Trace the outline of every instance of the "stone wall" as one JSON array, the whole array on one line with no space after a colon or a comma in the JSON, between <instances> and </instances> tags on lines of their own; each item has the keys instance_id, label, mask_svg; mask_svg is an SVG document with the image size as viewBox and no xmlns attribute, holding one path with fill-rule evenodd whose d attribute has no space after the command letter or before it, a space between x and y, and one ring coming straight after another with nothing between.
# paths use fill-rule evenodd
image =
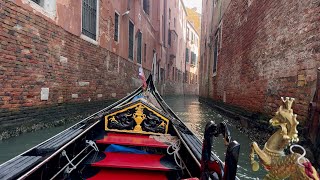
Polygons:
<instances>
[{"instance_id":1,"label":"stone wall","mask_svg":"<svg viewBox=\"0 0 320 180\"><path fill-rule=\"evenodd\" d=\"M179 82L173 81L167 81L166 83L158 87L158 91L164 95L199 95L199 86L197 83L193 84ZM163 89L162 90L162 91L159 90Z\"/></svg>"},{"instance_id":2,"label":"stone wall","mask_svg":"<svg viewBox=\"0 0 320 180\"><path fill-rule=\"evenodd\" d=\"M110 52L106 49L83 40L47 19L20 7L11 1L4 0L0 0L0 76L0 124L1 128L0 133L4 132L3 137L7 137L8 130L19 128L24 125L29 125L17 133L32 130L32 125L40 122L59 121L64 118L76 114L79 110L89 112L103 107L106 100L122 98L128 93L139 87L141 83L138 76L138 65L130 61ZM41 91L48 90L42 88L49 88L48 99L45 92L41 98ZM145 70L146 75L151 72Z\"/></svg>"},{"instance_id":3,"label":"stone wall","mask_svg":"<svg viewBox=\"0 0 320 180\"><path fill-rule=\"evenodd\" d=\"M308 112L308 105L313 95L313 88L315 87L316 73L316 69L320 66L319 62L320 56L320 35L319 31L320 23L320 2L317 0L296 1L292 0L271 0L267 1L249 0L232 0L222 19L221 35L217 67L217 74L214 76L210 76L211 91L210 98L215 100L219 100L232 105L241 107L248 111L257 112L262 112L271 115L274 113L281 103L280 97L295 97L294 111L298 114L298 120L302 121L306 119Z\"/></svg>"}]
</instances>

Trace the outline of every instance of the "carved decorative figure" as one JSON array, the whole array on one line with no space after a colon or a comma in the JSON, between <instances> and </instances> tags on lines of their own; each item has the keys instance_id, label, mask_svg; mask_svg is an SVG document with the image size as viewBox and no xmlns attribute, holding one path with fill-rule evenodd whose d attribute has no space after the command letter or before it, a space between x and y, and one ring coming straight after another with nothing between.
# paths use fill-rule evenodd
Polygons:
<instances>
[{"instance_id":1,"label":"carved decorative figure","mask_svg":"<svg viewBox=\"0 0 320 180\"><path fill-rule=\"evenodd\" d=\"M146 118L146 116L143 112L144 107L142 106L144 105L139 105L136 107L136 111L133 115L133 117L137 124L134 129L134 131L138 131L138 132L142 131L141 125L142 121Z\"/></svg>"},{"instance_id":2,"label":"carved decorative figure","mask_svg":"<svg viewBox=\"0 0 320 180\"><path fill-rule=\"evenodd\" d=\"M135 121L131 118L132 114L127 113L124 113L120 114L115 116L117 117L113 116L110 118L109 119L109 125L108 125L110 129L128 130L132 130L134 126Z\"/></svg>"},{"instance_id":3,"label":"carved decorative figure","mask_svg":"<svg viewBox=\"0 0 320 180\"><path fill-rule=\"evenodd\" d=\"M259 163L253 159L256 152L260 160L260 162L268 172L264 179L267 180L277 180L289 178L295 180L301 179L310 180L319 180L319 177L315 169L311 164L308 159L304 157L305 152L302 146L296 145L291 145L294 143L299 141L298 136L297 126L299 123L297 120L297 115L293 114L292 105L294 101L294 98L281 98L285 106L280 106L274 117L269 121L271 125L276 127L278 126L281 128L273 134L268 140L265 144L263 150L261 150L256 142L252 142L251 149L250 158L252 166L253 171L257 171L259 168ZM299 147L304 151L303 155L293 152L292 149L294 146ZM290 154L286 155L284 151L290 144Z\"/></svg>"},{"instance_id":4,"label":"carved decorative figure","mask_svg":"<svg viewBox=\"0 0 320 180\"><path fill-rule=\"evenodd\" d=\"M109 131L114 131L134 133L151 134L166 134L168 130L169 120L149 107L144 105L142 102L135 102L131 105L126 107L106 116L105 119L105 129Z\"/></svg>"}]
</instances>

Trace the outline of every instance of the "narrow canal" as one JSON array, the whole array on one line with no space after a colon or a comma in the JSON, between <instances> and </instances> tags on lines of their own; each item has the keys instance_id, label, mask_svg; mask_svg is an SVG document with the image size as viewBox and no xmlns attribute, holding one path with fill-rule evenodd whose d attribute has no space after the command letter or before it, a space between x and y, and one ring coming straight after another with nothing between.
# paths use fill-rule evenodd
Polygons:
<instances>
[{"instance_id":1,"label":"narrow canal","mask_svg":"<svg viewBox=\"0 0 320 180\"><path fill-rule=\"evenodd\" d=\"M224 121L228 123L231 133L232 137L238 141L241 145L238 170L238 177L241 179L262 179L264 173L263 171L253 172L250 165L249 160L250 145L251 141L247 136L243 134L233 126L232 119L223 116L208 106L199 102L197 96L168 96L164 98L169 106L173 109L180 118L185 121L188 126L200 137L203 137L204 128L206 124L209 120L213 120L217 123ZM30 133L26 133L18 137L14 137L4 141L0 141L0 164L13 157L21 153L39 143L45 140L67 128L72 125L72 123L63 126L49 129L41 130L34 132ZM213 147L214 151L220 158L220 159L224 160L224 156L225 148L222 138L220 137L214 139L214 143Z\"/></svg>"}]
</instances>

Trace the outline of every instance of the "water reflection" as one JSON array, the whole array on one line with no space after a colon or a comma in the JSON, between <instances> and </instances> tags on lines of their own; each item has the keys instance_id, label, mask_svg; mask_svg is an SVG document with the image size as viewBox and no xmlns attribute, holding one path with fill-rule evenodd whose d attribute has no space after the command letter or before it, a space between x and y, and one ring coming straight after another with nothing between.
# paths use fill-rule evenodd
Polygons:
<instances>
[{"instance_id":1,"label":"water reflection","mask_svg":"<svg viewBox=\"0 0 320 180\"><path fill-rule=\"evenodd\" d=\"M0 141L0 164L22 153L40 143L50 138L60 132L71 126L77 122L72 122L74 123L67 124L63 126L51 128L40 130L35 132L25 133L17 137L13 137L6 140Z\"/></svg>"},{"instance_id":2,"label":"water reflection","mask_svg":"<svg viewBox=\"0 0 320 180\"><path fill-rule=\"evenodd\" d=\"M247 136L243 134L233 126L232 122L233 120L223 116L208 106L199 102L198 97L194 96L168 96L164 98L167 103L186 124L202 139L206 123L211 120L215 121L216 123L225 122L228 124L233 138L238 141L241 145L239 161L238 172L237 174L240 179L262 179L266 172L263 170L256 172L251 171L251 165L249 161L249 157L250 147L251 140ZM214 138L213 148L215 153L223 160L225 155L225 148L224 143L222 137L217 137L219 138Z\"/></svg>"}]
</instances>

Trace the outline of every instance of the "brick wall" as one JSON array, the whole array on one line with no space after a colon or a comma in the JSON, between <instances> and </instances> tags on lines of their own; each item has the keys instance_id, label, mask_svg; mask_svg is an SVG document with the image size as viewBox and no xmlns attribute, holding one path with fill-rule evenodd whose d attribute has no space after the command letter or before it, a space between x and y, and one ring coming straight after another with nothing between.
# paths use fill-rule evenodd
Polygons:
<instances>
[{"instance_id":1,"label":"brick wall","mask_svg":"<svg viewBox=\"0 0 320 180\"><path fill-rule=\"evenodd\" d=\"M86 106L88 102L101 102L111 99L119 99L139 86L140 82L138 75L138 66L134 63L117 55L110 52L104 48L92 44L79 38L80 37L66 31L61 27L43 17L30 12L18 6L13 2L5 0L0 0L0 89L0 126L9 129L13 129L30 121L36 123L46 118L33 118L37 116L45 117L45 114L52 115L61 113L61 108L54 108L48 113L42 108L59 107L69 106L70 111L66 110L63 114L72 113L75 107ZM42 101L40 96L41 88L49 88L49 99L46 101ZM30 109L40 109L35 111L34 116L22 117L27 116ZM146 70L145 75L150 74Z\"/></svg>"},{"instance_id":2,"label":"brick wall","mask_svg":"<svg viewBox=\"0 0 320 180\"><path fill-rule=\"evenodd\" d=\"M280 97L285 96L296 97L294 110L298 115L298 119L303 120L307 117L308 105L313 95L313 88L315 87L316 69L320 66L319 62L320 58L320 35L319 31L320 23L320 4L319 0L306 0L302 1L288 0L271 0L267 1L249 0L233 0L224 15L222 29L222 39L218 57L217 74L215 77L210 77L212 86L210 97L216 100L221 100L225 99L226 103L242 107L250 111L273 114L281 104Z\"/></svg>"}]
</instances>

